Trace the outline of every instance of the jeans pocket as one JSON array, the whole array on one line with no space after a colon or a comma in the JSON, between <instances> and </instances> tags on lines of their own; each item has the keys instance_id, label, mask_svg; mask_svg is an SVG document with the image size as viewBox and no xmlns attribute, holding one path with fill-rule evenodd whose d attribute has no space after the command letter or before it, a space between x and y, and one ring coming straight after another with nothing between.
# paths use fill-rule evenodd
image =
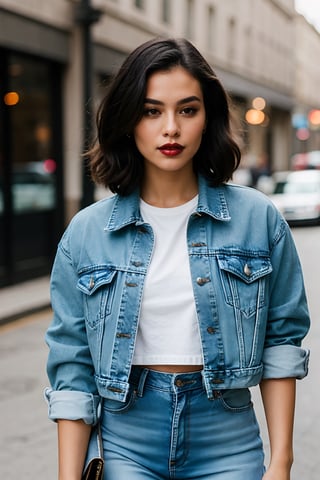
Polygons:
<instances>
[{"instance_id":1,"label":"jeans pocket","mask_svg":"<svg viewBox=\"0 0 320 480\"><path fill-rule=\"evenodd\" d=\"M104 399L102 408L107 412L113 414L123 414L127 412L132 408L135 403L137 399L137 397L136 390L131 387L128 394L126 399L125 402L123 402L116 400Z\"/></svg>"},{"instance_id":2,"label":"jeans pocket","mask_svg":"<svg viewBox=\"0 0 320 480\"><path fill-rule=\"evenodd\" d=\"M221 403L225 410L236 412L241 412L245 411L250 410L253 406L251 399L251 393L249 389L245 388L241 389L229 389L223 392L220 398Z\"/></svg>"}]
</instances>

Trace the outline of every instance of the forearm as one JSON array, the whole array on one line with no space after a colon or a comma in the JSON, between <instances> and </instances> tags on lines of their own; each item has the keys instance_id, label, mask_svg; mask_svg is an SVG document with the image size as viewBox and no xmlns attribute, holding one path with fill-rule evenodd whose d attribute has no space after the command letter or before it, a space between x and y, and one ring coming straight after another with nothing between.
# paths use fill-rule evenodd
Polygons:
<instances>
[{"instance_id":1,"label":"forearm","mask_svg":"<svg viewBox=\"0 0 320 480\"><path fill-rule=\"evenodd\" d=\"M86 424L81 420L74 421L68 420L58 420L58 444L59 466L59 480L80 480L82 474L89 440L92 426Z\"/></svg>"},{"instance_id":2,"label":"forearm","mask_svg":"<svg viewBox=\"0 0 320 480\"><path fill-rule=\"evenodd\" d=\"M274 472L282 472L276 474L275 477L267 476L267 478L277 478L285 480L290 479L290 471L293 461L293 432L295 401L295 388L296 380L292 378L274 379L263 380L260 385L261 393L264 407L270 442L270 462L269 471Z\"/></svg>"}]
</instances>

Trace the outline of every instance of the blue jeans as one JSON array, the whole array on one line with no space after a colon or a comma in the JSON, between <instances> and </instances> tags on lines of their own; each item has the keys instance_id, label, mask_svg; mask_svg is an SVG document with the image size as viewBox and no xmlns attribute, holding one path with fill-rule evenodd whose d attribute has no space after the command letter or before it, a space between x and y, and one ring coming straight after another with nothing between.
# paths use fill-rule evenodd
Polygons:
<instances>
[{"instance_id":1,"label":"blue jeans","mask_svg":"<svg viewBox=\"0 0 320 480\"><path fill-rule=\"evenodd\" d=\"M105 462L104 480L167 480L171 479L190 480L261 480L264 473L264 457L262 444L249 390L245 389L216 391L215 400L209 400L203 386L201 372L182 374L168 374L134 366L130 378L131 391L126 403L106 399L103 404L101 420Z\"/></svg>"}]
</instances>

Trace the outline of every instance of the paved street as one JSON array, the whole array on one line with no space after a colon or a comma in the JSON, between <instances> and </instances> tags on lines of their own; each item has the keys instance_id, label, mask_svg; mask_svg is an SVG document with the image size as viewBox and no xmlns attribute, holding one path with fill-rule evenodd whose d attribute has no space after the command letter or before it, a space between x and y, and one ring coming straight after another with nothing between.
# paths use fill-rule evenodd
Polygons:
<instances>
[{"instance_id":1,"label":"paved street","mask_svg":"<svg viewBox=\"0 0 320 480\"><path fill-rule=\"evenodd\" d=\"M4 480L36 480L40 479L57 480L55 425L47 420L47 410L42 394L43 388L47 383L45 371L45 360L47 352L43 339L45 330L50 318L50 311L34 314L34 315L0 328L0 404L1 418L0 441L0 478Z\"/></svg>"},{"instance_id":2,"label":"paved street","mask_svg":"<svg viewBox=\"0 0 320 480\"><path fill-rule=\"evenodd\" d=\"M55 425L47 420L46 406L42 396L42 390L47 383L45 371L45 363L47 352L43 339L50 317L49 310L25 318L0 328L0 401L1 419L0 442L0 478L7 480L33 480L43 478L50 480L57 480L56 457L56 444ZM293 232L301 258L304 270L313 323L312 331L305 344L313 351L308 379L298 382L298 393L295 438L295 463L291 480L318 480L320 467L319 445L320 423L320 395L319 372L316 367L320 362L319 344L320 334L320 296L319 292L320 240L320 227L294 229ZM257 389L253 391L258 415L261 420L262 434L268 448L264 423Z\"/></svg>"}]
</instances>

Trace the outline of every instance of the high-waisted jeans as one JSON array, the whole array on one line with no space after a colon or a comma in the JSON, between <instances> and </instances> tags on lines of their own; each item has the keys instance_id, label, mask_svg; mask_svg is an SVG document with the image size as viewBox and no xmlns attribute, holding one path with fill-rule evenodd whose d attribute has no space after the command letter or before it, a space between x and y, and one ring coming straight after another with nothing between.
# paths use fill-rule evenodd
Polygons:
<instances>
[{"instance_id":1,"label":"high-waisted jeans","mask_svg":"<svg viewBox=\"0 0 320 480\"><path fill-rule=\"evenodd\" d=\"M216 391L214 400L209 400L203 386L201 372L181 374L170 374L158 372L144 368L133 367L130 381L131 389L126 403L106 399L103 404L101 421L105 463L104 480L167 480L171 479L190 480L261 480L264 473L264 453L249 389Z\"/></svg>"}]
</instances>

